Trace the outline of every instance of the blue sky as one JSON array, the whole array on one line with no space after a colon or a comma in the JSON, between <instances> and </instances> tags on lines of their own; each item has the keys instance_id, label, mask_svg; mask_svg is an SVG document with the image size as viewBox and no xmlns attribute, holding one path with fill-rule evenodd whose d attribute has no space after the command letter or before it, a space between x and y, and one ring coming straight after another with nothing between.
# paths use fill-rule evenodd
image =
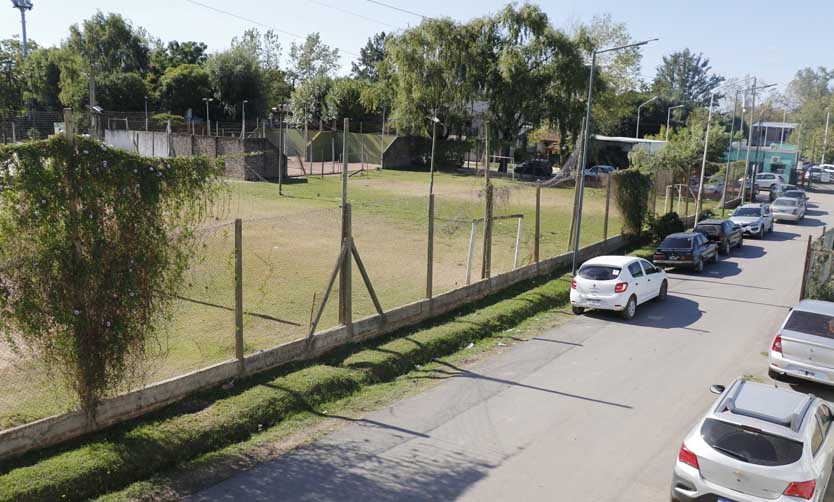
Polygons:
<instances>
[{"instance_id":1,"label":"blue sky","mask_svg":"<svg viewBox=\"0 0 834 502\"><path fill-rule=\"evenodd\" d=\"M538 3L549 15L554 25L562 29L607 11L616 21L625 22L635 39L659 37L660 41L644 48L643 75L650 79L664 54L688 47L709 57L716 72L729 77L756 75L769 81L785 85L797 70L806 66L833 66L831 21L834 17L834 2L822 0L797 0L781 3L785 8L769 7L770 2L741 0L702 0L698 1L662 0L544 0ZM33 0L34 10L28 13L28 36L43 44L57 44L66 36L68 26L90 16L98 9L120 13L164 40L198 40L206 42L212 51L226 48L232 38L253 24L205 9L186 0L110 0ZM318 30L325 42L346 52L357 53L370 35L381 30L403 29L418 23L420 18L362 0L200 0L200 2L233 12L274 28L301 35ZM419 2L400 0L381 1L430 16L448 16L462 21L496 11L506 4L506 0L423 0ZM7 0L0 0L0 38L20 34L19 15ZM295 38L284 36L284 56ZM351 55L343 54L343 68L350 68Z\"/></svg>"}]
</instances>

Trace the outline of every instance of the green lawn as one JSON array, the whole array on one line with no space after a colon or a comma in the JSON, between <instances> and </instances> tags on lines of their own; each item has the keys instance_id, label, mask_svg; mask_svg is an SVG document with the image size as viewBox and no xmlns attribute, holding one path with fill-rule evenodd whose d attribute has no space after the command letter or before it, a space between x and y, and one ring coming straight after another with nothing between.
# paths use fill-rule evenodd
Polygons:
<instances>
[{"instance_id":1,"label":"green lawn","mask_svg":"<svg viewBox=\"0 0 834 502\"><path fill-rule=\"evenodd\" d=\"M279 197L277 184L229 182L228 195L201 233L199 254L189 273L171 325L165 327L154 347L161 354L147 368L146 382L156 381L234 357L234 218L243 218L245 340L247 353L268 348L306 335L314 296L319 301L339 251L341 178L332 175L284 185L284 197ZM425 295L428 173L374 170L366 175L354 175L349 181L353 237L384 309L419 300ZM439 293L464 285L472 218L483 217L482 178L438 172L435 177L435 208L434 293ZM3 367L4 356L0 346L0 376L7 384L0 393L0 429L73 408L74 402L33 360L23 357ZM495 216L524 214L518 265L530 263L533 257L535 198L535 186L495 178ZM573 192L571 188L542 188L541 258L567 251ZM491 273L512 270L518 222L514 218L495 223ZM586 192L581 243L586 244L602 239L605 202L605 190L589 188ZM354 320L371 314L375 311L354 266ZM318 329L337 325L336 285ZM471 280L477 280L481 272L482 230L478 225ZM612 202L609 235L618 233L622 224Z\"/></svg>"}]
</instances>

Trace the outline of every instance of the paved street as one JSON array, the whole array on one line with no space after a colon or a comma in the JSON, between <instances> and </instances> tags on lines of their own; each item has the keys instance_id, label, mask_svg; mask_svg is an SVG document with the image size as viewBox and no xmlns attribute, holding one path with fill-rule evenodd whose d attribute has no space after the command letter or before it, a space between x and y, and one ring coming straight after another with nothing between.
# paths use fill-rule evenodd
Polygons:
<instances>
[{"instance_id":1,"label":"paved street","mask_svg":"<svg viewBox=\"0 0 834 502\"><path fill-rule=\"evenodd\" d=\"M834 210L834 195L814 194L808 216L801 225L780 224L764 241L746 239L744 249L708 268L703 275L673 273L668 301L643 305L634 320L627 323L612 314L589 313L465 370L449 365L435 376L446 381L424 393L374 413L313 444L234 477L197 495L197 500L354 500L377 501L436 500L668 501L671 469L683 436L715 398L707 389L711 383L728 383L738 375L750 374L766 378L766 352L776 329L798 297L807 235L819 236L824 225L834 223L828 212ZM831 398L832 392L810 384L801 389Z\"/></svg>"}]
</instances>

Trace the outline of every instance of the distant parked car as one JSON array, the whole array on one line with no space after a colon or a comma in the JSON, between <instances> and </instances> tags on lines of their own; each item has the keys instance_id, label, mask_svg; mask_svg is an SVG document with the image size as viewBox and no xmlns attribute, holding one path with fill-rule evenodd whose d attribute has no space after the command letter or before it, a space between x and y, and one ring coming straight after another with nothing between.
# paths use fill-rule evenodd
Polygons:
<instances>
[{"instance_id":1,"label":"distant parked car","mask_svg":"<svg viewBox=\"0 0 834 502\"><path fill-rule=\"evenodd\" d=\"M804 204L806 204L807 198L807 194L802 190L788 190L784 192L783 197L792 198L796 199L800 201Z\"/></svg>"},{"instance_id":2,"label":"distant parked car","mask_svg":"<svg viewBox=\"0 0 834 502\"><path fill-rule=\"evenodd\" d=\"M514 170L516 174L523 175L527 175L539 177L551 177L553 174L553 169L550 161L543 159L529 159L517 165Z\"/></svg>"},{"instance_id":3,"label":"distant parked car","mask_svg":"<svg viewBox=\"0 0 834 502\"><path fill-rule=\"evenodd\" d=\"M616 171L616 168L612 166L601 165L597 165L592 167L584 169L584 176L588 179L592 179L597 180L603 175L609 175Z\"/></svg>"},{"instance_id":4,"label":"distant parked car","mask_svg":"<svg viewBox=\"0 0 834 502\"><path fill-rule=\"evenodd\" d=\"M804 198L786 197L777 198L771 205L771 211L773 216L776 221L791 221L796 222L800 221L805 217L806 209Z\"/></svg>"},{"instance_id":5,"label":"distant parked car","mask_svg":"<svg viewBox=\"0 0 834 502\"><path fill-rule=\"evenodd\" d=\"M699 273L703 271L705 262L716 263L718 259L718 247L703 234L699 232L672 233L664 239L657 248L654 253L653 261L655 265L665 267L679 267L690 268Z\"/></svg>"},{"instance_id":6,"label":"distant parked car","mask_svg":"<svg viewBox=\"0 0 834 502\"><path fill-rule=\"evenodd\" d=\"M806 201L810 198L804 188L791 184L787 184L782 187L784 192L791 191L799 191L803 193Z\"/></svg>"},{"instance_id":7,"label":"distant parked car","mask_svg":"<svg viewBox=\"0 0 834 502\"><path fill-rule=\"evenodd\" d=\"M720 253L728 255L732 247L741 247L743 244L743 234L740 228L737 228L730 220L714 219L700 221L693 231L704 234L709 240L717 245Z\"/></svg>"},{"instance_id":8,"label":"distant parked car","mask_svg":"<svg viewBox=\"0 0 834 502\"><path fill-rule=\"evenodd\" d=\"M812 395L737 378L728 388L715 384L710 390L721 395L686 436L680 448L673 472L671 498L672 502L778 502L823 501L831 479L834 438L832 432L832 404Z\"/></svg>"},{"instance_id":9,"label":"distant parked car","mask_svg":"<svg viewBox=\"0 0 834 502\"><path fill-rule=\"evenodd\" d=\"M778 184L773 184L768 193L770 203L783 195L788 185Z\"/></svg>"},{"instance_id":10,"label":"distant parked car","mask_svg":"<svg viewBox=\"0 0 834 502\"><path fill-rule=\"evenodd\" d=\"M758 185L753 183L751 177L745 178L739 178L737 181L737 185L735 188L735 193L741 193L742 183L744 186L745 198L750 198L752 192L752 197L757 196L760 191Z\"/></svg>"},{"instance_id":11,"label":"distant parked car","mask_svg":"<svg viewBox=\"0 0 834 502\"><path fill-rule=\"evenodd\" d=\"M810 166L805 172L805 178L806 180L810 179L811 182L830 183L831 179L831 173L825 170L820 166Z\"/></svg>"},{"instance_id":12,"label":"distant parked car","mask_svg":"<svg viewBox=\"0 0 834 502\"><path fill-rule=\"evenodd\" d=\"M587 261L580 268L572 281L570 299L573 313L579 315L589 308L619 311L624 319L630 319L634 317L638 305L655 298L663 300L667 297L668 281L665 271L654 266L646 260L640 258L625 256L600 256Z\"/></svg>"},{"instance_id":13,"label":"distant parked car","mask_svg":"<svg viewBox=\"0 0 834 502\"><path fill-rule=\"evenodd\" d=\"M775 380L784 375L834 386L834 303L815 300L802 300L790 311L775 337L769 353L769 375Z\"/></svg>"},{"instance_id":14,"label":"distant parked car","mask_svg":"<svg viewBox=\"0 0 834 502\"><path fill-rule=\"evenodd\" d=\"M780 175L773 173L760 173L756 175L755 182L759 189L769 189L775 184L784 184L785 180Z\"/></svg>"},{"instance_id":15,"label":"distant parked car","mask_svg":"<svg viewBox=\"0 0 834 502\"><path fill-rule=\"evenodd\" d=\"M774 220L767 204L754 203L752 204L746 204L735 209L730 219L733 223L741 228L744 236L755 236L759 238L763 238L765 234L772 231L774 226Z\"/></svg>"}]
</instances>

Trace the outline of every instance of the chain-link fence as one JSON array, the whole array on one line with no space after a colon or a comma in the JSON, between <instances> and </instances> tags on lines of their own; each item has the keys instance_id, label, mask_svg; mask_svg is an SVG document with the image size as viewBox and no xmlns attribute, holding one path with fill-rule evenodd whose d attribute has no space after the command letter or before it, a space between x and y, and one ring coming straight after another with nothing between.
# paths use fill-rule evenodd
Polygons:
<instances>
[{"instance_id":1,"label":"chain-link fence","mask_svg":"<svg viewBox=\"0 0 834 502\"><path fill-rule=\"evenodd\" d=\"M821 299L834 302L834 283L832 276L834 272L834 229L825 231L819 238L813 240L809 235L804 274L802 285L801 298Z\"/></svg>"}]
</instances>

